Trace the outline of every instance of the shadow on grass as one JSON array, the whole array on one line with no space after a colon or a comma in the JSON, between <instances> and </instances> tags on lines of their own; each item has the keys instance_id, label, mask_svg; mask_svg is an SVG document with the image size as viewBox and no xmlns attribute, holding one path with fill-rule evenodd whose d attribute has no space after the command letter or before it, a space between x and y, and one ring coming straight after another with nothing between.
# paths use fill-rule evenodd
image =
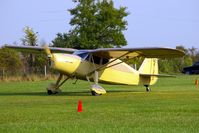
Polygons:
<instances>
[{"instance_id":1,"label":"shadow on grass","mask_svg":"<svg viewBox=\"0 0 199 133\"><path fill-rule=\"evenodd\" d=\"M14 92L0 93L0 96L89 96L90 94L90 92L88 91L82 91L78 92L62 92L58 94L49 95L45 92Z\"/></svg>"},{"instance_id":2,"label":"shadow on grass","mask_svg":"<svg viewBox=\"0 0 199 133\"><path fill-rule=\"evenodd\" d=\"M107 90L107 93L114 93L127 92L141 92L137 90Z\"/></svg>"},{"instance_id":3,"label":"shadow on grass","mask_svg":"<svg viewBox=\"0 0 199 133\"><path fill-rule=\"evenodd\" d=\"M45 92L6 92L0 93L0 96L91 96L91 92L89 91L79 91L75 92L62 92L57 94L51 95L49 95ZM137 92L139 91L131 90L108 90L107 93L116 93L127 92L125 93L132 92Z\"/></svg>"}]
</instances>

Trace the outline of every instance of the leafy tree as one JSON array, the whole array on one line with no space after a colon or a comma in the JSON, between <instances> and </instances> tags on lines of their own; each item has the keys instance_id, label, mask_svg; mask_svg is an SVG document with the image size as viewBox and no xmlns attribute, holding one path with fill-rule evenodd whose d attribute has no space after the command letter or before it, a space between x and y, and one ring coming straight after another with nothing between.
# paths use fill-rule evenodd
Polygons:
<instances>
[{"instance_id":1,"label":"leafy tree","mask_svg":"<svg viewBox=\"0 0 199 133\"><path fill-rule=\"evenodd\" d=\"M183 67L192 65L193 61L192 56L191 58L189 50L191 49L187 49L183 46L176 46L176 49L180 50L184 52L185 52L185 56L182 58L178 60L181 60L181 71Z\"/></svg>"},{"instance_id":2,"label":"leafy tree","mask_svg":"<svg viewBox=\"0 0 199 133\"><path fill-rule=\"evenodd\" d=\"M195 58L196 61L199 61L199 51L197 51Z\"/></svg>"},{"instance_id":3,"label":"leafy tree","mask_svg":"<svg viewBox=\"0 0 199 133\"><path fill-rule=\"evenodd\" d=\"M192 55L194 54L190 54L190 49L186 49L185 47L180 45L181 46L176 46L176 49L180 50L185 52L185 56L182 58L165 59L161 59L159 60L159 64L160 72L165 73L181 73L183 68L184 67L192 65L193 61L193 60L191 59L196 57Z\"/></svg>"},{"instance_id":4,"label":"leafy tree","mask_svg":"<svg viewBox=\"0 0 199 133\"><path fill-rule=\"evenodd\" d=\"M41 70L43 70L44 65L47 64L46 61L46 56L43 54L39 54L27 53L23 53L25 60L24 58L24 63L28 69L29 73L32 73L41 72ZM23 45L32 46L37 46L38 44L38 40L37 33L33 31L33 29L29 27L25 27L24 30L25 35L24 36L21 40L22 40Z\"/></svg>"},{"instance_id":5,"label":"leafy tree","mask_svg":"<svg viewBox=\"0 0 199 133\"><path fill-rule=\"evenodd\" d=\"M173 71L173 66L172 68L170 60L166 59L159 59L159 69L160 73L172 73Z\"/></svg>"},{"instance_id":6,"label":"leafy tree","mask_svg":"<svg viewBox=\"0 0 199 133\"><path fill-rule=\"evenodd\" d=\"M57 34L57 36L53 42L53 46L58 46L63 45L63 47L71 47L81 49L107 48L108 47L118 47L125 46L127 43L124 36L122 32L126 29L127 23L128 22L123 19L129 14L126 12L126 7L121 7L118 9L114 8L114 4L112 0L106 1L108 0L101 0L103 1L95 0L75 0L73 1L77 3L77 6L73 9L68 10L73 17L70 22L71 26L73 27L72 30L68 33L60 34L62 33Z\"/></svg>"},{"instance_id":7,"label":"leafy tree","mask_svg":"<svg viewBox=\"0 0 199 133\"><path fill-rule=\"evenodd\" d=\"M56 38L52 41L53 45L53 47L73 47L69 42L69 35L65 33L61 34L63 33L58 33Z\"/></svg>"},{"instance_id":8,"label":"leafy tree","mask_svg":"<svg viewBox=\"0 0 199 133\"><path fill-rule=\"evenodd\" d=\"M195 58L197 53L197 48L193 47L188 49L189 51L190 56L192 59L194 63L196 60Z\"/></svg>"},{"instance_id":9,"label":"leafy tree","mask_svg":"<svg viewBox=\"0 0 199 133\"><path fill-rule=\"evenodd\" d=\"M24 45L33 46L37 46L37 40L38 42L37 35L35 34L38 34L34 32L33 29L27 26L23 29L23 30L25 34L24 38L21 39L23 44Z\"/></svg>"},{"instance_id":10,"label":"leafy tree","mask_svg":"<svg viewBox=\"0 0 199 133\"><path fill-rule=\"evenodd\" d=\"M8 72L11 74L17 73L17 71L21 68L22 64L22 63L20 59L19 54L14 50L6 48L2 48L1 50L0 48L0 69Z\"/></svg>"},{"instance_id":11,"label":"leafy tree","mask_svg":"<svg viewBox=\"0 0 199 133\"><path fill-rule=\"evenodd\" d=\"M185 56L184 58L184 62L183 67L191 66L193 63L193 61L191 57L189 56Z\"/></svg>"}]
</instances>

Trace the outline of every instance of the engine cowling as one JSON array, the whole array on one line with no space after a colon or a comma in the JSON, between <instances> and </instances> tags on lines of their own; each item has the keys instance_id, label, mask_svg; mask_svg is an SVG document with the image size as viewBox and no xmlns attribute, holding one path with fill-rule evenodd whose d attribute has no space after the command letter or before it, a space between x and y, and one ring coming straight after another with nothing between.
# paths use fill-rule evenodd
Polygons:
<instances>
[{"instance_id":1,"label":"engine cowling","mask_svg":"<svg viewBox=\"0 0 199 133\"><path fill-rule=\"evenodd\" d=\"M52 53L53 59L51 61L51 67L56 70L60 72L67 74L65 75L70 75L74 73L79 66L81 62L81 58L79 56L70 54L54 53L53 55Z\"/></svg>"}]
</instances>

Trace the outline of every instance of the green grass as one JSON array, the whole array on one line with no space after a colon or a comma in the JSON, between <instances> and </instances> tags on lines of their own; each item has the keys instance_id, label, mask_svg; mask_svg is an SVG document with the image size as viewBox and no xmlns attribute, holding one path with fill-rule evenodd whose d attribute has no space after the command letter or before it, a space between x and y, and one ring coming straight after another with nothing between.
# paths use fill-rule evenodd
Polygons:
<instances>
[{"instance_id":1,"label":"green grass","mask_svg":"<svg viewBox=\"0 0 199 133\"><path fill-rule=\"evenodd\" d=\"M142 86L127 86L101 85L109 92L105 95L96 97L91 96L88 83L83 81L78 81L76 85L72 85L72 81L67 82L62 88L63 92L60 94L52 96L48 96L45 91L46 86L53 81L21 82L14 82L0 83L0 132L32 132L36 133L41 132L52 132L89 133L104 133L109 132L118 133L122 132L127 133L137 132L144 133L142 132L152 133L156 132L167 133L172 133L176 132L180 133L191 132L199 133L199 87L194 86L195 80L199 76L180 76L177 78L161 78L156 85L151 86L152 92L149 93L145 92L145 88ZM77 106L78 100L82 100L83 104L83 113L77 113Z\"/></svg>"}]
</instances>

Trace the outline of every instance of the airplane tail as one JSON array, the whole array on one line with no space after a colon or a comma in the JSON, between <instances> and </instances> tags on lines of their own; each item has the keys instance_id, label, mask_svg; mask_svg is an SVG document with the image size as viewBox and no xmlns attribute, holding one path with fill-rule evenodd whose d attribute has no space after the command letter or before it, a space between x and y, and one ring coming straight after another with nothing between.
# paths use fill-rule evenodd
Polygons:
<instances>
[{"instance_id":1,"label":"airplane tail","mask_svg":"<svg viewBox=\"0 0 199 133\"><path fill-rule=\"evenodd\" d=\"M142 74L158 74L158 59L156 58L145 58L142 64L141 63L141 67L139 69L139 73Z\"/></svg>"},{"instance_id":2,"label":"airplane tail","mask_svg":"<svg viewBox=\"0 0 199 133\"><path fill-rule=\"evenodd\" d=\"M150 85L155 84L158 78L158 76L161 76L158 73L158 59L156 58L145 58L141 66L138 71L139 71L140 77L140 84L146 85Z\"/></svg>"}]
</instances>

